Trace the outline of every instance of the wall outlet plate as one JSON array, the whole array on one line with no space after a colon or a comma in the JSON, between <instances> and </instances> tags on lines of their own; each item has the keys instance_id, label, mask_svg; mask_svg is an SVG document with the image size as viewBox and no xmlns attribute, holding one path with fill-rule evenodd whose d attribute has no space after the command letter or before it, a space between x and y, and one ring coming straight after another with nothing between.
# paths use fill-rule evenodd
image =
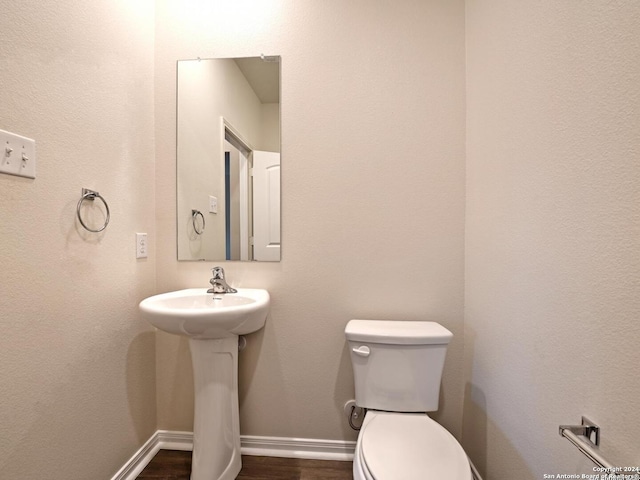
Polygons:
<instances>
[{"instance_id":1,"label":"wall outlet plate","mask_svg":"<svg viewBox=\"0 0 640 480\"><path fill-rule=\"evenodd\" d=\"M36 159L35 140L2 130L0 130L0 173L2 173L36 179Z\"/></svg>"},{"instance_id":2,"label":"wall outlet plate","mask_svg":"<svg viewBox=\"0 0 640 480\"><path fill-rule=\"evenodd\" d=\"M147 258L148 254L148 242L146 233L136 233L136 258Z\"/></svg>"}]
</instances>

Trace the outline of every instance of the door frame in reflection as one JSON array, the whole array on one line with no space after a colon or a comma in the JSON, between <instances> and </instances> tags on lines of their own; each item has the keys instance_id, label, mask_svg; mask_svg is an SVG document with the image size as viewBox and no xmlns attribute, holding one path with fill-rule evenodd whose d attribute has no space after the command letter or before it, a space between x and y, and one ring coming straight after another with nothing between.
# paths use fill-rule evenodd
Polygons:
<instances>
[{"instance_id":1,"label":"door frame in reflection","mask_svg":"<svg viewBox=\"0 0 640 480\"><path fill-rule=\"evenodd\" d=\"M252 235L252 203L250 183L250 171L253 148L231 124L227 119L221 116L222 154L221 158L225 158L225 224L226 260L239 260L244 261L253 260L251 241ZM226 146L227 142L239 152L237 173L238 177L238 206L237 218L232 214L231 187L230 189L232 172L231 160ZM232 230L234 221L238 222L239 237L239 244L234 249ZM239 258L232 258L234 250L239 253Z\"/></svg>"}]
</instances>

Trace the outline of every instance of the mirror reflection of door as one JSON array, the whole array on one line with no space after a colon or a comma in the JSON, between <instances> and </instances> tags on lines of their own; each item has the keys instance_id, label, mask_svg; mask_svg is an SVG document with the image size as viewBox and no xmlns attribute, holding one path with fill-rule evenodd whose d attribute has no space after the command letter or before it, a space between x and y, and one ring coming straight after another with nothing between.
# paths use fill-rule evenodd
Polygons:
<instances>
[{"instance_id":1,"label":"mirror reflection of door","mask_svg":"<svg viewBox=\"0 0 640 480\"><path fill-rule=\"evenodd\" d=\"M280 261L280 153L253 150L237 136L232 133L223 121L225 140L225 230L226 260Z\"/></svg>"},{"instance_id":2,"label":"mirror reflection of door","mask_svg":"<svg viewBox=\"0 0 640 480\"><path fill-rule=\"evenodd\" d=\"M253 151L253 211L254 259L264 261L280 261L280 154L272 152Z\"/></svg>"},{"instance_id":3,"label":"mirror reflection of door","mask_svg":"<svg viewBox=\"0 0 640 480\"><path fill-rule=\"evenodd\" d=\"M239 186L240 152L234 147L229 142L225 141L225 230L226 260L240 260L240 207L239 203L240 199Z\"/></svg>"},{"instance_id":4,"label":"mirror reflection of door","mask_svg":"<svg viewBox=\"0 0 640 480\"><path fill-rule=\"evenodd\" d=\"M253 254L251 246L253 212L251 211L252 203L252 194L250 185L251 153L250 147L231 132L223 121L225 143L225 234L226 260L253 260Z\"/></svg>"}]
</instances>

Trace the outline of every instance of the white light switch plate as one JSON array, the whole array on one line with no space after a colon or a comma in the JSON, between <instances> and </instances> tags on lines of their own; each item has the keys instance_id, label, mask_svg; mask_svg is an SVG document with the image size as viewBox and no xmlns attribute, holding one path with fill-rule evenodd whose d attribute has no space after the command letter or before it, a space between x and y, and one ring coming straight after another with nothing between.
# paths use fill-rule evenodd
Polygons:
<instances>
[{"instance_id":1,"label":"white light switch plate","mask_svg":"<svg viewBox=\"0 0 640 480\"><path fill-rule=\"evenodd\" d=\"M148 254L148 242L146 233L136 233L136 258L147 258Z\"/></svg>"},{"instance_id":2,"label":"white light switch plate","mask_svg":"<svg viewBox=\"0 0 640 480\"><path fill-rule=\"evenodd\" d=\"M217 214L218 209L217 204L217 197L213 196L209 196L209 213L212 213Z\"/></svg>"},{"instance_id":3,"label":"white light switch plate","mask_svg":"<svg viewBox=\"0 0 640 480\"><path fill-rule=\"evenodd\" d=\"M0 130L0 173L2 173L36 179L36 161L35 140L2 130Z\"/></svg>"}]
</instances>

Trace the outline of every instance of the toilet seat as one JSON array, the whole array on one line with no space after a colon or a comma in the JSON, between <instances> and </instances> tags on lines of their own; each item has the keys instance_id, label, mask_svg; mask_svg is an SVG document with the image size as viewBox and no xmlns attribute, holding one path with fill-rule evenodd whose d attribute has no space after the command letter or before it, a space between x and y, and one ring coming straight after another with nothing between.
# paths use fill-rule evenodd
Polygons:
<instances>
[{"instance_id":1,"label":"toilet seat","mask_svg":"<svg viewBox=\"0 0 640 480\"><path fill-rule=\"evenodd\" d=\"M397 479L410 480L473 480L467 456L455 438L444 428L425 414L414 414L368 411L357 442L356 461L359 476L364 480L393 480Z\"/></svg>"}]
</instances>

